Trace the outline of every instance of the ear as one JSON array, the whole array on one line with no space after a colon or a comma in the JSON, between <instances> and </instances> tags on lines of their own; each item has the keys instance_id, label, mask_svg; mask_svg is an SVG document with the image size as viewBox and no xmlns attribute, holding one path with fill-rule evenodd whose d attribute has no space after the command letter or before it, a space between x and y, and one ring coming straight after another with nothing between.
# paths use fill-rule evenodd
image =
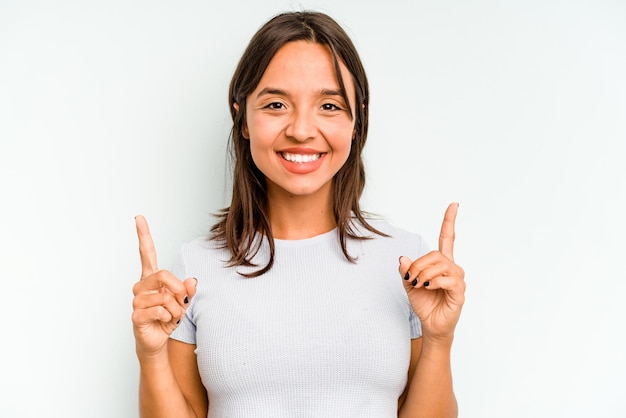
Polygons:
<instances>
[{"instance_id":1,"label":"ear","mask_svg":"<svg viewBox=\"0 0 626 418\"><path fill-rule=\"evenodd\" d=\"M242 128L242 135L245 139L249 139L249 134L247 125L245 121L244 120L244 124ZM233 103L233 107L237 113L238 112L239 112L240 107L238 103L236 102Z\"/></svg>"}]
</instances>

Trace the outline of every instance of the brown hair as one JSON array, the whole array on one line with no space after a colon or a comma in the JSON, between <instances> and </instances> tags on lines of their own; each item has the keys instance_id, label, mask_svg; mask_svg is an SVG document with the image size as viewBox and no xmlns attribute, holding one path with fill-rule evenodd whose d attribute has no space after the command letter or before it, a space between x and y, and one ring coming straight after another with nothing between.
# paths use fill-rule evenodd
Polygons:
<instances>
[{"instance_id":1,"label":"brown hair","mask_svg":"<svg viewBox=\"0 0 626 418\"><path fill-rule=\"evenodd\" d=\"M267 265L252 273L242 275L249 277L261 276L273 266L275 249L267 210L268 204L265 190L266 182L263 174L254 163L251 155L249 141L244 138L242 132L246 119L246 97L254 91L270 61L278 50L286 43L303 40L327 46L331 52L340 89L350 114L355 118L355 135L347 161L333 178L333 213L337 226L342 251L347 259L354 263L355 259L347 252L346 238L359 239L368 239L358 235L352 224L355 217L367 230L380 235L385 235L367 223L358 203L365 185L365 172L361 154L366 141L368 125L369 86L363 66L356 50L348 35L331 17L318 12L303 11L279 14L263 25L253 37L242 56L231 80L229 91L229 106L233 123L228 145L233 163L233 187L231 205L218 213L219 220L212 228L212 239L221 240L231 253L230 266L256 266L251 261L260 248L261 240L255 240L258 234L266 236L270 247L270 257ZM356 98L355 109L351 109L339 65L340 60L346 66L353 78ZM238 110L233 106L238 103Z\"/></svg>"}]
</instances>

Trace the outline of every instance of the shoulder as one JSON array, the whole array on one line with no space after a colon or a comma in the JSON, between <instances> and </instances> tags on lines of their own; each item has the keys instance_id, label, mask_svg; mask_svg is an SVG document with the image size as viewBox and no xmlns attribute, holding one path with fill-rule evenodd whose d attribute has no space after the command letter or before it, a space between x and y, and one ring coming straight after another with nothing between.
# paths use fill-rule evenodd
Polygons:
<instances>
[{"instance_id":1,"label":"shoulder","mask_svg":"<svg viewBox=\"0 0 626 418\"><path fill-rule=\"evenodd\" d=\"M240 278L237 272L237 268L231 266L229 262L231 257L229 251L219 241L213 240L205 236L186 241L181 244L171 270L174 275L180 278L195 277L198 281L198 289L199 289L211 283L215 284L223 281L214 279L227 277L234 278Z\"/></svg>"},{"instance_id":2,"label":"shoulder","mask_svg":"<svg viewBox=\"0 0 626 418\"><path fill-rule=\"evenodd\" d=\"M364 218L369 225L391 238L402 240L406 239L415 241L416 240L420 241L422 238L419 234L405 229L394 224L390 221L384 218L368 214ZM374 234L366 229L359 221L355 219L354 224L357 231L360 235L374 238L378 234Z\"/></svg>"},{"instance_id":3,"label":"shoulder","mask_svg":"<svg viewBox=\"0 0 626 418\"><path fill-rule=\"evenodd\" d=\"M361 236L372 238L368 241L375 245L397 249L406 249L405 255L413 254L417 256L421 256L430 250L428 244L420 234L405 229L394 224L388 220L383 218L368 214L365 218L369 225L388 236L382 236L369 231L357 221L354 222L358 232Z\"/></svg>"},{"instance_id":4,"label":"shoulder","mask_svg":"<svg viewBox=\"0 0 626 418\"><path fill-rule=\"evenodd\" d=\"M209 260L219 260L224 261L228 260L230 256L228 252L220 242L206 237L198 237L181 243L178 253L178 263L183 263L187 265L200 262L205 263Z\"/></svg>"},{"instance_id":5,"label":"shoulder","mask_svg":"<svg viewBox=\"0 0 626 418\"><path fill-rule=\"evenodd\" d=\"M181 247L184 249L204 251L213 251L223 249L224 245L221 241L217 239L213 239L208 236L200 236L184 242Z\"/></svg>"}]
</instances>

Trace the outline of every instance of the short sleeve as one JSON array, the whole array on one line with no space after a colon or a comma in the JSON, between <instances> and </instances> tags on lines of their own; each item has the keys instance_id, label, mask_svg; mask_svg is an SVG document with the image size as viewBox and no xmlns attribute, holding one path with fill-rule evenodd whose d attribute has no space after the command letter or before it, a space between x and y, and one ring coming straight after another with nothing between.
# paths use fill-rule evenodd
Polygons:
<instances>
[{"instance_id":1,"label":"short sleeve","mask_svg":"<svg viewBox=\"0 0 626 418\"><path fill-rule=\"evenodd\" d=\"M413 309L411 309L409 321L410 327L410 339L414 339L418 338L422 336L422 331L421 322L418 317L414 312Z\"/></svg>"},{"instance_id":2,"label":"short sleeve","mask_svg":"<svg viewBox=\"0 0 626 418\"><path fill-rule=\"evenodd\" d=\"M178 327L174 330L170 336L170 338L189 344L196 344L196 326L193 320L194 299L193 298L185 313ZM183 244L172 266L171 270L172 274L182 280L187 279L187 271L184 254L186 248L186 244Z\"/></svg>"}]
</instances>

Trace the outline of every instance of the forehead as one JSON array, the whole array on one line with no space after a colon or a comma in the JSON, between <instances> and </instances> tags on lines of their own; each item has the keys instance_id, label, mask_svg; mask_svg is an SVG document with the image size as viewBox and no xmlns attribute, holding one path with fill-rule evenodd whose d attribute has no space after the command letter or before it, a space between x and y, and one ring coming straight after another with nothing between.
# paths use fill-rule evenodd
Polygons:
<instances>
[{"instance_id":1,"label":"forehead","mask_svg":"<svg viewBox=\"0 0 626 418\"><path fill-rule=\"evenodd\" d=\"M272 58L261 78L259 84L255 90L259 90L269 86L266 84L278 83L282 85L292 84L296 87L316 89L338 89L339 87L334 60L330 49L327 45L306 41L293 41L282 46ZM342 79L349 97L354 97L354 85L352 76L342 60L338 58Z\"/></svg>"}]
</instances>

